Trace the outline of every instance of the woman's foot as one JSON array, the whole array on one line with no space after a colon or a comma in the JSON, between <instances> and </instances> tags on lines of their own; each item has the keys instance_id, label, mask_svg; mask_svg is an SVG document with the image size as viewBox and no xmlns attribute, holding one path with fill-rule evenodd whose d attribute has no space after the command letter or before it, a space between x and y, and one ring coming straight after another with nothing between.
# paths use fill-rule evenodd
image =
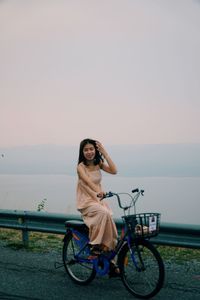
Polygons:
<instances>
[{"instance_id":1,"label":"woman's foot","mask_svg":"<svg viewBox=\"0 0 200 300\"><path fill-rule=\"evenodd\" d=\"M90 245L90 251L91 255L99 255L103 252L102 251L100 247L100 245Z\"/></svg>"}]
</instances>

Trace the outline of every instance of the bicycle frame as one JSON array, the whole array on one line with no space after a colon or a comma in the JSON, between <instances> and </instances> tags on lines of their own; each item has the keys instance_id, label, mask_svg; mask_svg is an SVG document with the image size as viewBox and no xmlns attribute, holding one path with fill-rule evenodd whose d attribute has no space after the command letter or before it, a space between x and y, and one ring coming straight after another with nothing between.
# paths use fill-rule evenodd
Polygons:
<instances>
[{"instance_id":1,"label":"bicycle frame","mask_svg":"<svg viewBox=\"0 0 200 300\"><path fill-rule=\"evenodd\" d=\"M131 247L134 241L133 237L130 234L125 224L122 229L124 232L123 237L120 238L115 249L110 252L109 255L106 255L102 254L100 260L104 261L102 262L107 266L102 270L104 271L100 270L99 271L98 264L99 257L90 255L88 246L89 244L89 238L87 236L76 229L72 228L68 228L68 230L67 234L72 234L72 235L74 239L75 243L77 243L80 248L78 252L79 253L76 253L74 248L74 257L79 263L83 263L84 262L89 264L93 264L98 275L105 275L108 273L109 269L109 262L115 258L119 253L121 249L124 245L124 243L127 243L131 253L132 260L135 266L138 270L140 269L137 265L134 254ZM86 254L84 254L85 249L86 250Z\"/></svg>"}]
</instances>

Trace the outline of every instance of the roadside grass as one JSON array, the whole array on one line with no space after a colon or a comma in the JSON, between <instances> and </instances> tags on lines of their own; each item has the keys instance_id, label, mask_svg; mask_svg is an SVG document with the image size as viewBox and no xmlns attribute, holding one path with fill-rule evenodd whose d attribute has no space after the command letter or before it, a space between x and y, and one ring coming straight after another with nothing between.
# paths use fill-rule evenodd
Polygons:
<instances>
[{"instance_id":1,"label":"roadside grass","mask_svg":"<svg viewBox=\"0 0 200 300\"><path fill-rule=\"evenodd\" d=\"M27 251L38 252L45 253L43 252L61 251L63 244L63 235L45 233L35 232L29 232L29 241L28 245L24 245L22 239L22 235L21 231L10 229L4 229L0 228L0 241L5 247L9 247L16 250L21 249L26 249ZM186 261L195 261L200 263L200 250L196 249L183 248L179 247L157 246L157 248L161 255L164 261L167 261L179 263L183 263Z\"/></svg>"},{"instance_id":2,"label":"roadside grass","mask_svg":"<svg viewBox=\"0 0 200 300\"><path fill-rule=\"evenodd\" d=\"M44 253L45 252L58 251L62 249L63 243L63 235L35 232L29 232L29 241L27 245L24 244L22 240L22 232L17 230L9 229L0 229L0 241L2 242L4 246L9 247L16 250L21 249L25 249L28 251L36 252L40 252Z\"/></svg>"},{"instance_id":3,"label":"roadside grass","mask_svg":"<svg viewBox=\"0 0 200 300\"><path fill-rule=\"evenodd\" d=\"M165 261L175 262L181 264L187 261L194 261L200 263L200 250L198 249L194 249L179 247L162 246L158 246L157 248L160 254L164 261Z\"/></svg>"}]
</instances>

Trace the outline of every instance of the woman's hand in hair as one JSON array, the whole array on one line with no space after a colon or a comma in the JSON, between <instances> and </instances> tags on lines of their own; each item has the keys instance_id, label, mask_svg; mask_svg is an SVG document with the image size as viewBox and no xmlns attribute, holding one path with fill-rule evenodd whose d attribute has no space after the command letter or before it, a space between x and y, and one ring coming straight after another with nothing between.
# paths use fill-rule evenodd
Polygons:
<instances>
[{"instance_id":1,"label":"woman's hand in hair","mask_svg":"<svg viewBox=\"0 0 200 300\"><path fill-rule=\"evenodd\" d=\"M103 146L100 142L96 141L96 146L98 151L102 154L106 161L106 163L103 161L100 167L106 172L113 174L116 174L117 173L117 169L114 163L108 154Z\"/></svg>"},{"instance_id":2,"label":"woman's hand in hair","mask_svg":"<svg viewBox=\"0 0 200 300\"><path fill-rule=\"evenodd\" d=\"M102 144L98 141L96 141L96 146L98 151L106 158L107 154L108 155L105 149Z\"/></svg>"}]
</instances>

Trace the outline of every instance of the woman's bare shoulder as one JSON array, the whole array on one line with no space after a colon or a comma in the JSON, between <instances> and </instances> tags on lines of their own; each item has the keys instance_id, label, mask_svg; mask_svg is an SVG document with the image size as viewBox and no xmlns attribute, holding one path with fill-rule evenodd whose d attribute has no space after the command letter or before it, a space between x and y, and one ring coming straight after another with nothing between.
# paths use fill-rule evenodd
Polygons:
<instances>
[{"instance_id":1,"label":"woman's bare shoulder","mask_svg":"<svg viewBox=\"0 0 200 300\"><path fill-rule=\"evenodd\" d=\"M82 170L86 171L85 170L85 164L84 166L83 162L79 163L77 166L77 170L78 172Z\"/></svg>"}]
</instances>

